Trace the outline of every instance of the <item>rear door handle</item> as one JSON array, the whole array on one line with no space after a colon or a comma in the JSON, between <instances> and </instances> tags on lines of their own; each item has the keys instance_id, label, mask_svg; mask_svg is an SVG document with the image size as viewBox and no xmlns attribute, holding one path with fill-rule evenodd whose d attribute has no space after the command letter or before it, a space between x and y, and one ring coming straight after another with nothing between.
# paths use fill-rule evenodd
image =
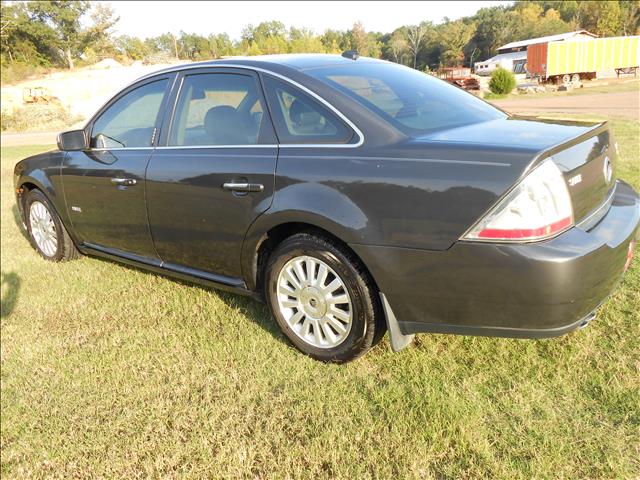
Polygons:
<instances>
[{"instance_id":1,"label":"rear door handle","mask_svg":"<svg viewBox=\"0 0 640 480\"><path fill-rule=\"evenodd\" d=\"M111 183L118 185L132 186L137 184L137 180L136 179L126 178L111 178Z\"/></svg>"},{"instance_id":2,"label":"rear door handle","mask_svg":"<svg viewBox=\"0 0 640 480\"><path fill-rule=\"evenodd\" d=\"M244 183L228 182L223 184L223 189L228 190L239 192L262 192L264 189L264 185L255 183Z\"/></svg>"}]
</instances>

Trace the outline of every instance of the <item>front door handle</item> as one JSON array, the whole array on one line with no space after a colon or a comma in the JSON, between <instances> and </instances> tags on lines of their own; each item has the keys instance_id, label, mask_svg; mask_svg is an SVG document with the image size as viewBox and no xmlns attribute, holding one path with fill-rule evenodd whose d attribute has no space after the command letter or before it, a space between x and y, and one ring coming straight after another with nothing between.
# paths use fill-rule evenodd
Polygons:
<instances>
[{"instance_id":1,"label":"front door handle","mask_svg":"<svg viewBox=\"0 0 640 480\"><path fill-rule=\"evenodd\" d=\"M238 192L262 192L264 189L264 185L255 183L233 182L228 182L223 184L223 189Z\"/></svg>"},{"instance_id":2,"label":"front door handle","mask_svg":"<svg viewBox=\"0 0 640 480\"><path fill-rule=\"evenodd\" d=\"M126 178L111 178L111 183L118 185L131 186L138 184L136 179Z\"/></svg>"}]
</instances>

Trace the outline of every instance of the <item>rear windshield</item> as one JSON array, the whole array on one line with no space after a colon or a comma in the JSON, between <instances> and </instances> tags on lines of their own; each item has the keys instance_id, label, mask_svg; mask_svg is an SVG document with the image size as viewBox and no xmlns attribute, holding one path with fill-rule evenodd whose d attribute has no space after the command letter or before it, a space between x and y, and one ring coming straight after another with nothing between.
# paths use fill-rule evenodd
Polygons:
<instances>
[{"instance_id":1,"label":"rear windshield","mask_svg":"<svg viewBox=\"0 0 640 480\"><path fill-rule=\"evenodd\" d=\"M351 66L336 66L307 70L306 73L336 88L350 96L385 119L407 135L416 136L437 130L462 126L507 117L504 113L472 95L429 75L410 68L391 63L377 64L359 63L355 61Z\"/></svg>"}]
</instances>

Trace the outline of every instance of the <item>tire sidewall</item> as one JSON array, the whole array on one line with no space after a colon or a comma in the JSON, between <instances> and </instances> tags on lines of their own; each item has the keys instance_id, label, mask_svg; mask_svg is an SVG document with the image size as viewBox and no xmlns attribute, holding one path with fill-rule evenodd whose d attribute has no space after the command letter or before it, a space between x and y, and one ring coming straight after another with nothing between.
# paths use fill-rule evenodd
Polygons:
<instances>
[{"instance_id":1,"label":"tire sidewall","mask_svg":"<svg viewBox=\"0 0 640 480\"><path fill-rule=\"evenodd\" d=\"M361 350L363 345L366 341L368 331L367 316L370 309L367 304L366 286L347 258L337 249L322 248L313 241L302 238L293 238L282 243L273 253L267 266L265 289L265 296L273 316L282 330L292 343L301 351L319 360L330 362L339 362L349 360ZM291 328L283 317L278 308L277 289L277 284L280 271L289 260L299 256L309 256L321 260L331 267L343 282L350 297L352 312L352 325L349 333L342 343L335 347L323 349L311 345L303 341Z\"/></svg>"},{"instance_id":2,"label":"tire sidewall","mask_svg":"<svg viewBox=\"0 0 640 480\"><path fill-rule=\"evenodd\" d=\"M25 213L28 236L33 247L38 253L42 257L46 260L57 262L63 258L64 254L64 232L62 224L55 210L45 196L37 190L32 190L27 196L25 203ZM36 201L44 205L47 209L55 225L57 242L55 255L51 256L47 256L40 248L34 238L32 231L30 214L31 206Z\"/></svg>"}]
</instances>

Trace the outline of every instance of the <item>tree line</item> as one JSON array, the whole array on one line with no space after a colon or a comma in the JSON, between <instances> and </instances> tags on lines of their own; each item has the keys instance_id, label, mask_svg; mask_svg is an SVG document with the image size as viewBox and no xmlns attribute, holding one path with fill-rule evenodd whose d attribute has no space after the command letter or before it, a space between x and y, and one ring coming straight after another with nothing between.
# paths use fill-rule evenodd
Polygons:
<instances>
[{"instance_id":1,"label":"tree line","mask_svg":"<svg viewBox=\"0 0 640 480\"><path fill-rule=\"evenodd\" d=\"M108 4L83 1L60 1L1 2L1 54L3 77L6 69L17 66L72 68L80 64L88 64L110 57L125 63L138 60L153 63L175 60L197 61L235 55L250 55L288 53L337 53L347 50L357 50L361 55L381 58L408 65L421 70L431 70L442 66L469 65L494 55L498 47L509 42L584 29L601 36L633 35L640 34L640 0L590 1L556 0L519 0L508 6L481 8L474 15L455 20L445 18L438 25L428 21L400 27L388 33L367 31L362 23L356 22L350 30L329 29L320 34L306 28L288 27L276 20L244 27L240 39L233 40L223 32L201 35L182 31L178 34L168 33L146 39L125 35L114 35L114 28L120 19ZM416 4L416 18L420 16L420 6Z\"/></svg>"}]
</instances>

